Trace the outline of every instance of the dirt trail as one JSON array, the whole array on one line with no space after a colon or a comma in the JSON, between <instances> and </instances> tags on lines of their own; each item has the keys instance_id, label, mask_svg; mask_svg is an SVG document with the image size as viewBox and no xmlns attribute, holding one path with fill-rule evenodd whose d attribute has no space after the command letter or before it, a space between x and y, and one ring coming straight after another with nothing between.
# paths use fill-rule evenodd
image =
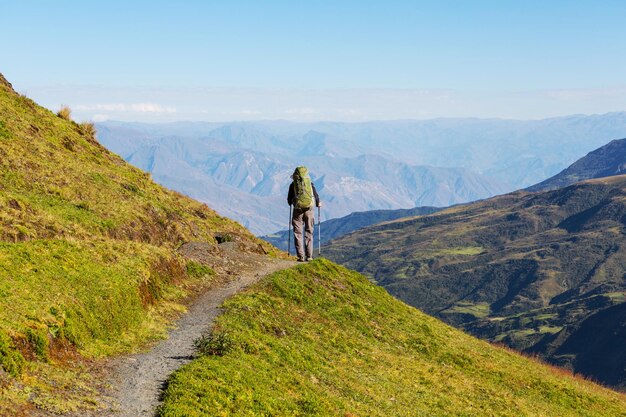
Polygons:
<instances>
[{"instance_id":1,"label":"dirt trail","mask_svg":"<svg viewBox=\"0 0 626 417\"><path fill-rule=\"evenodd\" d=\"M164 384L171 373L194 358L193 341L209 330L216 316L220 314L219 307L225 299L270 273L293 266L295 262L270 258L258 254L241 252L235 243L213 246L198 244L191 244L181 249L184 255L211 265L218 271L218 275L231 277L226 284L210 290L200 296L190 305L187 313L177 321L175 329L170 332L168 339L162 341L148 352L123 357L115 360L111 367L111 392L106 396L110 398L107 412L100 410L99 415L122 417L154 416Z\"/></svg>"}]
</instances>

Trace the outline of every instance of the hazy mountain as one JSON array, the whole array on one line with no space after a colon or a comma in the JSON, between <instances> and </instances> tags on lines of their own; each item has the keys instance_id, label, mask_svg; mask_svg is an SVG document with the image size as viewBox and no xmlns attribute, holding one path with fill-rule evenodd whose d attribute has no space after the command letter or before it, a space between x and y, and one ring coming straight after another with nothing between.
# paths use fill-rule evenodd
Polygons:
<instances>
[{"instance_id":1,"label":"hazy mountain","mask_svg":"<svg viewBox=\"0 0 626 417\"><path fill-rule=\"evenodd\" d=\"M385 210L373 210L362 212L355 212L343 217L324 221L318 226L316 222L316 232L321 229L321 243L324 244L331 240L347 234L364 227L382 222L396 219L406 217L430 214L442 209L433 207L418 207L411 209ZM288 242L289 230L283 230L269 235L261 236L261 238L271 243L275 246L286 251L288 250ZM291 248L294 249L293 236L291 238ZM316 248L318 241L316 237Z\"/></svg>"},{"instance_id":2,"label":"hazy mountain","mask_svg":"<svg viewBox=\"0 0 626 417\"><path fill-rule=\"evenodd\" d=\"M615 140L600 148L589 153L558 174L540 183L527 188L530 191L536 191L556 189L569 185L582 180L612 176L626 173L626 139Z\"/></svg>"},{"instance_id":3,"label":"hazy mountain","mask_svg":"<svg viewBox=\"0 0 626 417\"><path fill-rule=\"evenodd\" d=\"M134 155L133 163L147 170L150 163L139 158L155 145L182 162L171 172L154 175L163 184L212 204L223 214L234 218L260 234L283 229L288 208L280 201L295 165L308 165L325 204L324 218L337 218L356 211L409 208L417 206L446 206L470 201L528 186L555 174L611 137L623 137L626 130L626 113L612 113L604 115L565 117L534 121L450 119L356 123L296 123L277 121L218 123L180 123L157 124L107 122L98 124L98 140L127 159ZM193 182L186 175L194 167ZM220 197L215 204L209 198Z\"/></svg>"},{"instance_id":4,"label":"hazy mountain","mask_svg":"<svg viewBox=\"0 0 626 417\"><path fill-rule=\"evenodd\" d=\"M184 131L185 136L171 136L171 125L158 130L151 126L146 129L116 124L102 126L99 137L105 145L135 165L151 173L157 182L212 205L220 214L231 216L258 234L284 229L288 215L286 192L294 167L303 163L311 168L313 179L324 203L324 219L343 216L355 211L405 208L419 206L444 206L488 197L505 191L506 187L497 181L461 168L444 168L411 165L379 155L342 156L359 149L341 140L330 139L327 135L309 129L301 138L292 138L288 132L263 134L260 128L237 124L215 127L204 135L195 136Z\"/></svg>"},{"instance_id":5,"label":"hazy mountain","mask_svg":"<svg viewBox=\"0 0 626 417\"><path fill-rule=\"evenodd\" d=\"M518 192L471 204L458 206L427 216L399 220L365 228L333 241L321 249L328 258L368 275L398 298L448 322L489 340L505 343L517 349L538 353L556 363L567 366L612 386L626 388L626 358L623 352L623 319L606 321L604 310L626 302L626 176L617 176L578 183L562 189L538 193ZM611 373L603 364L604 358L611 358ZM608 328L596 328L589 324L603 321ZM597 340L603 340L605 344L599 347Z\"/></svg>"}]
</instances>

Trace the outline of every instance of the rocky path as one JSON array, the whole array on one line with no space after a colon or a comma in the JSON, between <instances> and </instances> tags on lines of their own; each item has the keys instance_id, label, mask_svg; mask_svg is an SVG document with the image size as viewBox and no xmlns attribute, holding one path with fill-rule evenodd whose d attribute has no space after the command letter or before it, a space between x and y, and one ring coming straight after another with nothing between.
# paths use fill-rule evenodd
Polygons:
<instances>
[{"instance_id":1,"label":"rocky path","mask_svg":"<svg viewBox=\"0 0 626 417\"><path fill-rule=\"evenodd\" d=\"M187 313L176 323L176 327L169 333L169 337L158 344L149 352L118 358L112 366L109 399L109 410L101 415L125 417L154 416L159 403L159 398L165 383L170 374L194 358L193 342L210 329L216 316L220 314L220 306L225 299L270 273L293 266L295 262L271 258L251 253L242 253L233 247L220 248L220 256L216 257L214 251L206 247L198 246L185 248L187 256L201 260L211 258L218 271L223 275L229 275L230 279L228 283L208 291L197 298L189 308Z\"/></svg>"}]
</instances>

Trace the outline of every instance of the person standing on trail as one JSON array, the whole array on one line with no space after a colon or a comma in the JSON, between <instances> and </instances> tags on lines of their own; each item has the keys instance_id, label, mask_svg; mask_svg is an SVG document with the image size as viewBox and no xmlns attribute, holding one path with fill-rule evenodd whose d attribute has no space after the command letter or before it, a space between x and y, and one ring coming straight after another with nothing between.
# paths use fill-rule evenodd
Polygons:
<instances>
[{"instance_id":1,"label":"person standing on trail","mask_svg":"<svg viewBox=\"0 0 626 417\"><path fill-rule=\"evenodd\" d=\"M307 168L303 166L299 166L295 170L291 177L293 180L289 187L287 199L288 204L293 207L293 212L291 221L293 228L295 245L298 261L302 262L313 260L313 248L314 246L313 233L315 221L314 214L314 206L318 207L322 206L319 196L314 185L311 181ZM303 230L304 232L304 243L303 240Z\"/></svg>"}]
</instances>

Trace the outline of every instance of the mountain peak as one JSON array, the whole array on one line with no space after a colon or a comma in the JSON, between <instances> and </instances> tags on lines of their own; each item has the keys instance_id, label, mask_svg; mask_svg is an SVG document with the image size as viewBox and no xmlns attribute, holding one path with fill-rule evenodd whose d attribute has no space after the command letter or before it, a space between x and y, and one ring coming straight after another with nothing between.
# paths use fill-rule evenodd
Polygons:
<instances>
[{"instance_id":1,"label":"mountain peak","mask_svg":"<svg viewBox=\"0 0 626 417\"><path fill-rule=\"evenodd\" d=\"M584 157L578 160L558 174L546 180L527 189L529 191L534 191L551 190L567 186L576 182L591 179L626 174L626 138L624 139L616 139L601 147L589 153Z\"/></svg>"}]
</instances>

